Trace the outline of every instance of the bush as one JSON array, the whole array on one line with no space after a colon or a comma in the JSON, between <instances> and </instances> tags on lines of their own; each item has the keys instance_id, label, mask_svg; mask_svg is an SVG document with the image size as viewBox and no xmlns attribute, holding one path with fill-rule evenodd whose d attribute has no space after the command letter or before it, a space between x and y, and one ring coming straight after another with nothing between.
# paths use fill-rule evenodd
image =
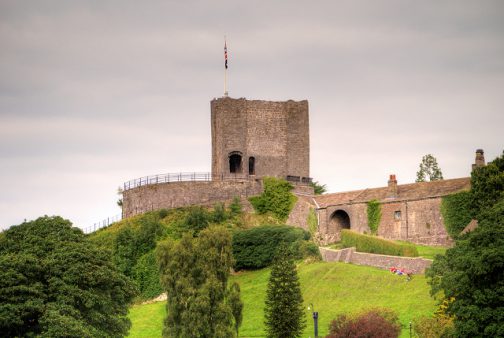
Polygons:
<instances>
[{"instance_id":1,"label":"bush","mask_svg":"<svg viewBox=\"0 0 504 338\"><path fill-rule=\"evenodd\" d=\"M242 208L241 202L239 197L234 197L231 204L229 206L229 212L231 217L239 216L243 213Z\"/></svg>"},{"instance_id":2,"label":"bush","mask_svg":"<svg viewBox=\"0 0 504 338\"><path fill-rule=\"evenodd\" d=\"M272 177L267 177L263 179L264 192L260 195L249 198L250 201L257 213L264 214L270 212L280 220L285 221L288 217L297 199L290 191L293 189L293 186L285 180Z\"/></svg>"},{"instance_id":3,"label":"bush","mask_svg":"<svg viewBox=\"0 0 504 338\"><path fill-rule=\"evenodd\" d=\"M354 316L348 316L344 314L339 315L336 319L331 322L329 328L329 334L326 338L366 337L369 338L394 338L399 336L401 328L397 314L390 309L377 308L371 309Z\"/></svg>"},{"instance_id":4,"label":"bush","mask_svg":"<svg viewBox=\"0 0 504 338\"><path fill-rule=\"evenodd\" d=\"M220 203L216 203L214 206L213 211L211 215L211 218L214 223L221 223L227 219L227 216L224 204L221 201Z\"/></svg>"},{"instance_id":5,"label":"bush","mask_svg":"<svg viewBox=\"0 0 504 338\"><path fill-rule=\"evenodd\" d=\"M194 231L192 232L197 233L202 230L208 227L211 216L205 209L200 206L194 206L189 209L189 212L182 224L182 227L189 231Z\"/></svg>"},{"instance_id":6,"label":"bush","mask_svg":"<svg viewBox=\"0 0 504 338\"><path fill-rule=\"evenodd\" d=\"M139 258L137 262L133 269L133 277L136 284L140 292L140 298L145 299L149 299L157 296L163 292L162 288L160 284L160 277L158 265L156 261L155 250L153 250Z\"/></svg>"},{"instance_id":7,"label":"bush","mask_svg":"<svg viewBox=\"0 0 504 338\"><path fill-rule=\"evenodd\" d=\"M303 258L303 253L315 252L315 249L306 244L306 246L299 244L309 237L309 233L300 228L290 227L291 226L265 225L249 229L235 232L233 236L233 255L236 261L235 266L236 269L258 269L270 265L276 252L278 245L283 242L288 244L295 258Z\"/></svg>"},{"instance_id":8,"label":"bush","mask_svg":"<svg viewBox=\"0 0 504 338\"><path fill-rule=\"evenodd\" d=\"M443 216L445 227L449 235L453 238L457 238L462 230L468 225L472 218L471 215L471 193L469 191L465 191L442 197L441 212Z\"/></svg>"},{"instance_id":9,"label":"bush","mask_svg":"<svg viewBox=\"0 0 504 338\"><path fill-rule=\"evenodd\" d=\"M361 234L345 229L341 230L341 242L344 248L352 247L356 247L356 250L360 252L399 256L414 257L418 257L418 252L415 246L411 244L400 244L373 236Z\"/></svg>"},{"instance_id":10,"label":"bush","mask_svg":"<svg viewBox=\"0 0 504 338\"><path fill-rule=\"evenodd\" d=\"M413 320L413 329L416 334L419 338L441 337L444 338L455 337L453 319L430 317L421 317Z\"/></svg>"}]
</instances>

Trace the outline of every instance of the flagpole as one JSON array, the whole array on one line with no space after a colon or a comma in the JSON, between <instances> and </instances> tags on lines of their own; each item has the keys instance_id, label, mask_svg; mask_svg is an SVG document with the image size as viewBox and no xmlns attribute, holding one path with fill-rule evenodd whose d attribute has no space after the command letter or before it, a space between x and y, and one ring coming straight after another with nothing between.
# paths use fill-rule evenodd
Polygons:
<instances>
[{"instance_id":1,"label":"flagpole","mask_svg":"<svg viewBox=\"0 0 504 338\"><path fill-rule=\"evenodd\" d=\"M225 56L225 61L224 78L224 96L226 97L228 96L227 83L227 67L228 69L227 62L227 47L226 36L224 36L225 44L224 48Z\"/></svg>"}]
</instances>

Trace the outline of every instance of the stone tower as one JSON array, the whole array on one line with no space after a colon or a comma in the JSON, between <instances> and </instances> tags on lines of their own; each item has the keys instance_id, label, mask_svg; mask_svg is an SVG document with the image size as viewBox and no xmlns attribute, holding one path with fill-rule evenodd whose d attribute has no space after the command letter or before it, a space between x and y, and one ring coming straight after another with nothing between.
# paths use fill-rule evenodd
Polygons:
<instances>
[{"instance_id":1,"label":"stone tower","mask_svg":"<svg viewBox=\"0 0 504 338\"><path fill-rule=\"evenodd\" d=\"M266 176L280 177L306 181L309 177L309 124L308 101L304 100L297 102L292 100L280 102L239 99L223 97L211 101L212 164L212 174L214 178L237 175L261 177Z\"/></svg>"}]
</instances>

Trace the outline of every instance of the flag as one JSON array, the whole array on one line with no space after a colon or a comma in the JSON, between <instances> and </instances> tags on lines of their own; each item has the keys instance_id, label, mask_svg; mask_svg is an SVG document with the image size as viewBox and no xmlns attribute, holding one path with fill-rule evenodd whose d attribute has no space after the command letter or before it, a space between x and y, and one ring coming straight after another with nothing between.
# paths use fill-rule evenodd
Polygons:
<instances>
[{"instance_id":1,"label":"flag","mask_svg":"<svg viewBox=\"0 0 504 338\"><path fill-rule=\"evenodd\" d=\"M227 49L226 40L225 42L224 51L225 65L225 69L228 69L228 64Z\"/></svg>"}]
</instances>

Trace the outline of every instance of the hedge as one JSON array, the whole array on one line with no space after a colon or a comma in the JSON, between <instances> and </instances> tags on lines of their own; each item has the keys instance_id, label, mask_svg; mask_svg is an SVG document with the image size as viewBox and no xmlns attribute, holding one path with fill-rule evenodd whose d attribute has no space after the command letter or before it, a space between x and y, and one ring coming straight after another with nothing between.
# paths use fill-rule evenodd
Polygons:
<instances>
[{"instance_id":1,"label":"hedge","mask_svg":"<svg viewBox=\"0 0 504 338\"><path fill-rule=\"evenodd\" d=\"M350 247L355 247L357 251L370 253L399 256L414 257L420 256L415 246L411 244L401 244L373 236L361 234L345 229L341 231L341 240L343 247L347 248Z\"/></svg>"},{"instance_id":2,"label":"hedge","mask_svg":"<svg viewBox=\"0 0 504 338\"><path fill-rule=\"evenodd\" d=\"M308 256L319 257L318 247L314 244L308 241L310 238L310 233L302 229L284 225L264 225L245 230L239 230L233 234L233 254L235 261L235 269L259 269L270 265L276 252L278 245L282 242L288 243L295 258L298 259Z\"/></svg>"}]
</instances>

